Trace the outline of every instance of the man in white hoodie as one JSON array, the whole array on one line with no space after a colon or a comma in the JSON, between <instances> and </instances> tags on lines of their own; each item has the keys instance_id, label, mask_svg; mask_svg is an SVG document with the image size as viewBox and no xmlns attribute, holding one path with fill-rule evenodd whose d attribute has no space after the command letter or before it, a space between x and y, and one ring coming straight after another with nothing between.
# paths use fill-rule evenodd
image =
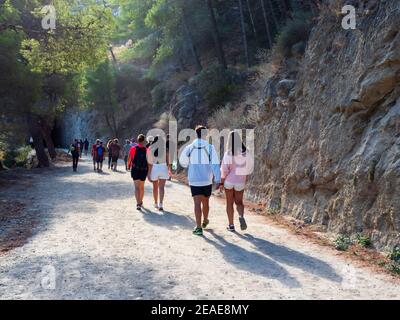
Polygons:
<instances>
[{"instance_id":1,"label":"man in white hoodie","mask_svg":"<svg viewBox=\"0 0 400 320\"><path fill-rule=\"evenodd\" d=\"M209 223L208 214L209 216L209 199L211 195L213 182L219 186L221 179L219 157L213 145L204 139L207 135L207 127L199 125L195 129L197 137L191 144L185 147L180 156L179 161L182 167L188 168L188 179L194 201L194 208L197 225L192 234L201 236L203 233L203 228L206 228Z\"/></svg>"}]
</instances>

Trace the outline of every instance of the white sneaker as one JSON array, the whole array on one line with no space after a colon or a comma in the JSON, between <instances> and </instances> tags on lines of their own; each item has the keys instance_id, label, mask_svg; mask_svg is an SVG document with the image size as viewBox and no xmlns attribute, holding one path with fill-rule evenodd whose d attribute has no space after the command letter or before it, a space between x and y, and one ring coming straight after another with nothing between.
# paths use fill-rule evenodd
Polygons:
<instances>
[{"instance_id":1,"label":"white sneaker","mask_svg":"<svg viewBox=\"0 0 400 320\"><path fill-rule=\"evenodd\" d=\"M158 210L159 208L158 204L156 202L154 205L154 208Z\"/></svg>"},{"instance_id":2,"label":"white sneaker","mask_svg":"<svg viewBox=\"0 0 400 320\"><path fill-rule=\"evenodd\" d=\"M158 207L159 211L163 211L163 205L161 202Z\"/></svg>"}]
</instances>

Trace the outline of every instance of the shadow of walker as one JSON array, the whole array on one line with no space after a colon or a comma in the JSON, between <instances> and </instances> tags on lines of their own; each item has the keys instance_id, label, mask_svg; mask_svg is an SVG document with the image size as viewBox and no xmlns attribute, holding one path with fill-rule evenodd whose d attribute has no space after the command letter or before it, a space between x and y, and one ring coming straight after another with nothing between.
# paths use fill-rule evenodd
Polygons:
<instances>
[{"instance_id":1,"label":"shadow of walker","mask_svg":"<svg viewBox=\"0 0 400 320\"><path fill-rule=\"evenodd\" d=\"M271 279L276 279L284 285L291 288L300 288L301 286L299 282L284 268L269 258L256 252L249 251L235 244L229 242L224 238L216 234L212 229L207 229L206 233L211 235L215 240L203 236L204 240L215 247L216 249L220 251L226 261L239 269Z\"/></svg>"},{"instance_id":2,"label":"shadow of walker","mask_svg":"<svg viewBox=\"0 0 400 320\"><path fill-rule=\"evenodd\" d=\"M237 233L238 237L249 242L259 251L263 254L278 262L300 269L304 271L329 280L340 283L343 279L328 263L316 258L294 250L282 245L278 245L266 240L255 237L249 234L244 234L244 235Z\"/></svg>"},{"instance_id":3,"label":"shadow of walker","mask_svg":"<svg viewBox=\"0 0 400 320\"><path fill-rule=\"evenodd\" d=\"M187 216L183 215L179 215L165 210L161 212L159 211L152 211L146 208L142 208L143 216L144 220L150 224L171 229L187 229L192 230L195 225L195 221L191 218Z\"/></svg>"}]
</instances>

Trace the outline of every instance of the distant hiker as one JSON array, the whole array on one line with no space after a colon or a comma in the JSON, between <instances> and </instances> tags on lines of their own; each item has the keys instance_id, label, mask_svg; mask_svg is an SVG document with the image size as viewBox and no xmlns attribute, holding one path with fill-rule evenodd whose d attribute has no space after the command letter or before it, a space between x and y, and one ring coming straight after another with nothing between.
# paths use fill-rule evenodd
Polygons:
<instances>
[{"instance_id":1,"label":"distant hiker","mask_svg":"<svg viewBox=\"0 0 400 320\"><path fill-rule=\"evenodd\" d=\"M111 147L113 143L113 140L109 140L107 143L106 148L107 148L108 158L108 169L111 169L112 158L111 151Z\"/></svg>"},{"instance_id":2,"label":"distant hiker","mask_svg":"<svg viewBox=\"0 0 400 320\"><path fill-rule=\"evenodd\" d=\"M129 152L131 148L131 144L130 140L126 140L125 144L123 148L124 152L124 159L126 171L128 171L128 162Z\"/></svg>"},{"instance_id":3,"label":"distant hiker","mask_svg":"<svg viewBox=\"0 0 400 320\"><path fill-rule=\"evenodd\" d=\"M34 141L32 135L29 139L29 143L32 149L34 149Z\"/></svg>"},{"instance_id":4,"label":"distant hiker","mask_svg":"<svg viewBox=\"0 0 400 320\"><path fill-rule=\"evenodd\" d=\"M100 141L100 143L96 148L96 157L97 171L100 172L98 173L103 172L102 169L104 158L106 151L105 147L104 146L102 141Z\"/></svg>"},{"instance_id":5,"label":"distant hiker","mask_svg":"<svg viewBox=\"0 0 400 320\"><path fill-rule=\"evenodd\" d=\"M135 139L131 139L131 148L137 146L138 144Z\"/></svg>"},{"instance_id":6,"label":"distant hiker","mask_svg":"<svg viewBox=\"0 0 400 320\"><path fill-rule=\"evenodd\" d=\"M243 143L240 134L236 131L231 131L229 135L225 153L221 165L221 190L225 188L226 200L226 208L229 224L226 230L234 232L235 231L234 222L234 203L239 215L239 221L241 230L247 230L247 225L244 216L244 208L243 199L246 183L246 178L252 171L254 160Z\"/></svg>"},{"instance_id":7,"label":"distant hiker","mask_svg":"<svg viewBox=\"0 0 400 320\"><path fill-rule=\"evenodd\" d=\"M119 157L122 149L120 145L119 146L119 141L118 139L114 139L113 142L110 147L112 161L111 168L113 171L117 171L117 166Z\"/></svg>"},{"instance_id":8,"label":"distant hiker","mask_svg":"<svg viewBox=\"0 0 400 320\"><path fill-rule=\"evenodd\" d=\"M92 154L93 161L93 165L94 171L96 171L97 155L97 148L100 144L100 140L98 139L97 139L95 144L92 145L91 156Z\"/></svg>"},{"instance_id":9,"label":"distant hiker","mask_svg":"<svg viewBox=\"0 0 400 320\"><path fill-rule=\"evenodd\" d=\"M136 205L137 210L141 210L143 205L144 191L144 186L148 173L148 169L147 154L148 150L145 145L145 136L142 134L140 134L137 139L138 144L130 149L128 161L128 169L131 170L131 176L134 182L135 190L135 195L137 206Z\"/></svg>"},{"instance_id":10,"label":"distant hiker","mask_svg":"<svg viewBox=\"0 0 400 320\"><path fill-rule=\"evenodd\" d=\"M153 188L154 208L163 211L163 203L165 192L165 185L170 175L168 155L168 151L166 148L166 141L160 136L156 136L151 144L149 148L148 157L149 175L149 181L153 183Z\"/></svg>"},{"instance_id":11,"label":"distant hiker","mask_svg":"<svg viewBox=\"0 0 400 320\"><path fill-rule=\"evenodd\" d=\"M69 152L71 152L71 153L73 160L73 171L76 172L77 170L79 159L79 154L80 150L79 147L79 143L77 139L75 139L73 143L70 145Z\"/></svg>"},{"instance_id":12,"label":"distant hiker","mask_svg":"<svg viewBox=\"0 0 400 320\"><path fill-rule=\"evenodd\" d=\"M86 138L84 142L84 146L85 156L89 155L88 154L89 146L89 142L87 138Z\"/></svg>"},{"instance_id":13,"label":"distant hiker","mask_svg":"<svg viewBox=\"0 0 400 320\"><path fill-rule=\"evenodd\" d=\"M209 223L209 199L212 192L213 178L219 188L220 182L220 168L219 159L214 146L210 144L205 140L207 133L207 127L199 125L195 129L197 137L192 144L186 146L181 155L179 160L182 167L188 167L188 179L194 201L194 208L196 220L196 227L193 231L193 235L203 235L203 228L206 228Z\"/></svg>"},{"instance_id":14,"label":"distant hiker","mask_svg":"<svg viewBox=\"0 0 400 320\"><path fill-rule=\"evenodd\" d=\"M79 141L79 157L82 158L83 148L84 150L84 144L81 138Z\"/></svg>"}]
</instances>

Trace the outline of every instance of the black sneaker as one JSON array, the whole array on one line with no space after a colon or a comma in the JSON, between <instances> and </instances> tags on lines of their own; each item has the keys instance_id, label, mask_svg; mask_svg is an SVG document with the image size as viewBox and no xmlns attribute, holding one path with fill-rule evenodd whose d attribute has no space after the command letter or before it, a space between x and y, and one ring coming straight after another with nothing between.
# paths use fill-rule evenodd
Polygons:
<instances>
[{"instance_id":1,"label":"black sneaker","mask_svg":"<svg viewBox=\"0 0 400 320\"><path fill-rule=\"evenodd\" d=\"M239 217L240 227L242 231L243 231L247 229L247 224L244 218L245 217Z\"/></svg>"},{"instance_id":2,"label":"black sneaker","mask_svg":"<svg viewBox=\"0 0 400 320\"><path fill-rule=\"evenodd\" d=\"M231 232L235 232L235 228L234 225L228 225L227 230Z\"/></svg>"},{"instance_id":3,"label":"black sneaker","mask_svg":"<svg viewBox=\"0 0 400 320\"><path fill-rule=\"evenodd\" d=\"M201 227L196 227L192 232L193 235L201 236L203 235L203 231Z\"/></svg>"},{"instance_id":4,"label":"black sneaker","mask_svg":"<svg viewBox=\"0 0 400 320\"><path fill-rule=\"evenodd\" d=\"M140 210L141 212L142 206L138 204L136 207L136 208L139 212Z\"/></svg>"}]
</instances>

